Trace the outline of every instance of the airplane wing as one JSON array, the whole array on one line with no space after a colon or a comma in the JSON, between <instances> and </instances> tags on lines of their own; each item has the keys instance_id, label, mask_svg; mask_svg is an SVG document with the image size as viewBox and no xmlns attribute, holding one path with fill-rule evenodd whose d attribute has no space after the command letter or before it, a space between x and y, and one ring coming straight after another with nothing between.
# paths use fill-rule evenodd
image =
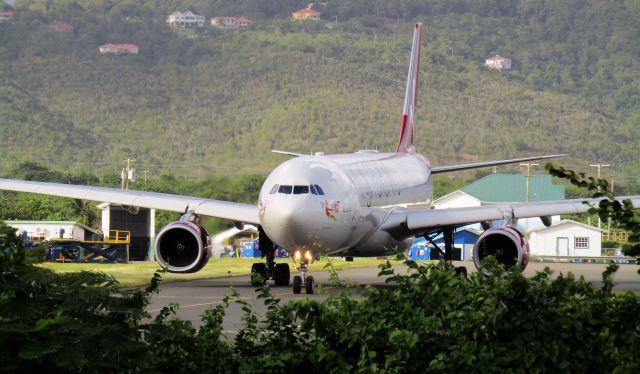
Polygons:
<instances>
[{"instance_id":1,"label":"airplane wing","mask_svg":"<svg viewBox=\"0 0 640 374\"><path fill-rule=\"evenodd\" d=\"M539 160L555 158L567 156L567 154L558 154L554 155L550 155L522 158L503 160L492 161L476 163L464 164L448 166L440 167L434 167L430 170L432 174L436 174L448 172L465 170L478 168L494 166L517 163Z\"/></svg>"},{"instance_id":2,"label":"airplane wing","mask_svg":"<svg viewBox=\"0 0 640 374\"><path fill-rule=\"evenodd\" d=\"M73 185L65 184L4 179L0 179L0 190L4 190L33 193L78 199L119 204L129 206L164 210L183 213L191 210L196 214L207 216L223 218L243 223L259 224L258 206L254 205L170 194L111 188Z\"/></svg>"},{"instance_id":3,"label":"airplane wing","mask_svg":"<svg viewBox=\"0 0 640 374\"><path fill-rule=\"evenodd\" d=\"M459 227L464 225L486 221L516 219L551 216L565 214L577 214L586 213L591 208L587 203L597 206L602 199L571 199L563 200L522 203L509 203L471 207L441 209L397 210L390 214L381 228L386 231L390 232L404 229L410 232L421 232L435 231L444 227ZM621 202L627 199L631 201L634 207L640 208L640 196L622 196L615 199Z\"/></svg>"}]
</instances>

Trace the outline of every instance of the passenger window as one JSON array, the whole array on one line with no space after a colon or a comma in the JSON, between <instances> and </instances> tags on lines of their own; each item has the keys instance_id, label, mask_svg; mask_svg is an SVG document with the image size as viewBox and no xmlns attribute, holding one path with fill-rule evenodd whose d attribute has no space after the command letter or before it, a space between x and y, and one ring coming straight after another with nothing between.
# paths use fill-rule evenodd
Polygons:
<instances>
[{"instance_id":1,"label":"passenger window","mask_svg":"<svg viewBox=\"0 0 640 374\"><path fill-rule=\"evenodd\" d=\"M317 190L319 196L320 195L324 195L324 191L322 189L319 185L314 185L316 190Z\"/></svg>"},{"instance_id":2,"label":"passenger window","mask_svg":"<svg viewBox=\"0 0 640 374\"><path fill-rule=\"evenodd\" d=\"M278 191L280 193L287 194L291 194L292 192L292 186L290 185L280 185Z\"/></svg>"},{"instance_id":3,"label":"passenger window","mask_svg":"<svg viewBox=\"0 0 640 374\"><path fill-rule=\"evenodd\" d=\"M317 195L318 195L318 193L315 188L314 185L310 185L310 190L312 194Z\"/></svg>"},{"instance_id":4,"label":"passenger window","mask_svg":"<svg viewBox=\"0 0 640 374\"><path fill-rule=\"evenodd\" d=\"M293 189L293 194L308 194L309 192L309 186L305 185L300 186L296 185Z\"/></svg>"},{"instance_id":5,"label":"passenger window","mask_svg":"<svg viewBox=\"0 0 640 374\"><path fill-rule=\"evenodd\" d=\"M272 188L269 193L271 194L275 194L278 190L279 185L277 184L275 184Z\"/></svg>"}]
</instances>

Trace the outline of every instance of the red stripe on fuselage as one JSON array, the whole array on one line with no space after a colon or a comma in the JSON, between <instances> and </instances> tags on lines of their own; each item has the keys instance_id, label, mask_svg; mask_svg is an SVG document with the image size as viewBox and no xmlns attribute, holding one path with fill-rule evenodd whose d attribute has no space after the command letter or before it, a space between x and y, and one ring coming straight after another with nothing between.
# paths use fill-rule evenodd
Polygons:
<instances>
[{"instance_id":1,"label":"red stripe on fuselage","mask_svg":"<svg viewBox=\"0 0 640 374\"><path fill-rule=\"evenodd\" d=\"M403 146L404 139L406 136L405 132L408 119L408 115L407 114L403 114L401 127L400 132L399 141L396 150L396 152L398 152L405 150L400 148Z\"/></svg>"}]
</instances>

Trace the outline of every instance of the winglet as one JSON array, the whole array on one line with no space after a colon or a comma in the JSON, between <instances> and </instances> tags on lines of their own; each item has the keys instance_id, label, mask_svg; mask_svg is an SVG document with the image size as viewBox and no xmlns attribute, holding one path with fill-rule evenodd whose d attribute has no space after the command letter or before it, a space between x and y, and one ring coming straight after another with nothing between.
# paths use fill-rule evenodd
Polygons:
<instances>
[{"instance_id":1,"label":"winglet","mask_svg":"<svg viewBox=\"0 0 640 374\"><path fill-rule=\"evenodd\" d=\"M417 94L418 79L420 52L420 44L422 23L416 23L414 30L412 49L409 66L404 105L399 141L396 150L397 153L403 152L410 153L414 152L415 148L413 144L414 140L415 114L415 106Z\"/></svg>"}]
</instances>

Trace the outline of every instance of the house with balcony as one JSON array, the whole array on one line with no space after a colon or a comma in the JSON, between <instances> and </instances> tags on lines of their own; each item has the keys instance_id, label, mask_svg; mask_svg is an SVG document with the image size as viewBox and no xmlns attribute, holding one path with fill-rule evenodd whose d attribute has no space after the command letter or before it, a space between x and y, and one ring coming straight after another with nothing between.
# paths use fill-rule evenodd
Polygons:
<instances>
[{"instance_id":1,"label":"house with balcony","mask_svg":"<svg viewBox=\"0 0 640 374\"><path fill-rule=\"evenodd\" d=\"M198 15L190 11L183 12L175 11L168 16L166 21L170 26L177 27L204 27L205 17Z\"/></svg>"},{"instance_id":2,"label":"house with balcony","mask_svg":"<svg viewBox=\"0 0 640 374\"><path fill-rule=\"evenodd\" d=\"M292 16L293 20L299 21L303 21L307 20L316 21L320 20L320 18L321 12L319 12L310 8L306 8L292 13Z\"/></svg>"},{"instance_id":3,"label":"house with balcony","mask_svg":"<svg viewBox=\"0 0 640 374\"><path fill-rule=\"evenodd\" d=\"M253 22L253 21L243 16L237 17L222 16L224 17L216 17L211 20L211 25L218 28L225 29L232 29L250 26Z\"/></svg>"},{"instance_id":4,"label":"house with balcony","mask_svg":"<svg viewBox=\"0 0 640 374\"><path fill-rule=\"evenodd\" d=\"M512 61L511 59L498 55L496 55L485 59L485 66L486 66L491 69L500 71L505 70L510 70Z\"/></svg>"}]
</instances>

